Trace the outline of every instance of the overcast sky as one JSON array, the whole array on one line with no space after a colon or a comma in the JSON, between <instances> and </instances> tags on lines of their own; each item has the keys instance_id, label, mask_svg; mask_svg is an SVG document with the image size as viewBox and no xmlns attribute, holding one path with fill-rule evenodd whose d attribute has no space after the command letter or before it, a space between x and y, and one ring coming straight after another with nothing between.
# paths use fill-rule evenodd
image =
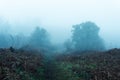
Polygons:
<instances>
[{"instance_id":1,"label":"overcast sky","mask_svg":"<svg viewBox=\"0 0 120 80\"><path fill-rule=\"evenodd\" d=\"M0 0L0 17L7 20L11 26L13 32L18 32L28 34L32 31L34 27L38 26L46 28L51 35L53 41L57 42L55 43L61 42L70 37L70 36L72 25L87 21L92 21L96 23L101 29L100 35L106 40L109 42L110 42L115 45L118 45L114 42L120 42L119 38L118 37L120 34L120 0Z\"/></svg>"}]
</instances>

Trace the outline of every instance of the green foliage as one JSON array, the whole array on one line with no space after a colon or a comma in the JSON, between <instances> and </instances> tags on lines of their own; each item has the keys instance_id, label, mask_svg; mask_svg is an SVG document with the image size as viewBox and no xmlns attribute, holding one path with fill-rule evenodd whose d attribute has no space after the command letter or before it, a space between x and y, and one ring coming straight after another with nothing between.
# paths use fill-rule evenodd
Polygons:
<instances>
[{"instance_id":1,"label":"green foliage","mask_svg":"<svg viewBox=\"0 0 120 80\"><path fill-rule=\"evenodd\" d=\"M44 77L45 72L44 71L44 64L42 59L43 59L41 55L39 54L35 54L34 52L34 54L28 51L15 50L15 48L13 52L11 52L11 49L0 49L0 80L45 80L45 75Z\"/></svg>"},{"instance_id":2,"label":"green foliage","mask_svg":"<svg viewBox=\"0 0 120 80\"><path fill-rule=\"evenodd\" d=\"M75 76L79 79L72 79L75 80L119 80L120 78L119 74L120 68L119 69L120 65L119 66L120 58L119 60L120 56L120 49L114 49L109 51L103 52L91 52L93 53L89 52L84 54L69 54L61 56L59 56L57 61L58 61L57 66L59 71L60 71L59 75L64 76L65 76L69 75L69 77L65 78L66 80L70 80L69 79L70 75L72 77L73 76ZM64 73L64 71L67 72L69 73ZM60 78L62 79L61 76ZM63 76L63 80L64 78Z\"/></svg>"},{"instance_id":3,"label":"green foliage","mask_svg":"<svg viewBox=\"0 0 120 80\"><path fill-rule=\"evenodd\" d=\"M58 80L78 80L79 78L76 73L75 74L72 70L72 66L74 66L72 64L63 62L61 63L57 62L59 63L56 63L56 74L55 79Z\"/></svg>"}]
</instances>

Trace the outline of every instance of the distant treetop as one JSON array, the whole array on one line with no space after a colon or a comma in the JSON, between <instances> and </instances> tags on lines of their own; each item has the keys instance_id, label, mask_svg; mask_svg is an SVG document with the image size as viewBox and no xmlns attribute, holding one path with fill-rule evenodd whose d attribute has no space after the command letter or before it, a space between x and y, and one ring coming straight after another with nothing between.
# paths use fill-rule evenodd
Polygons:
<instances>
[{"instance_id":1,"label":"distant treetop","mask_svg":"<svg viewBox=\"0 0 120 80\"><path fill-rule=\"evenodd\" d=\"M103 40L102 39L99 35L99 32L100 28L94 23L89 21L84 23L78 24L73 26L72 35L72 41L76 50L82 51L97 50L104 50L105 49Z\"/></svg>"}]
</instances>

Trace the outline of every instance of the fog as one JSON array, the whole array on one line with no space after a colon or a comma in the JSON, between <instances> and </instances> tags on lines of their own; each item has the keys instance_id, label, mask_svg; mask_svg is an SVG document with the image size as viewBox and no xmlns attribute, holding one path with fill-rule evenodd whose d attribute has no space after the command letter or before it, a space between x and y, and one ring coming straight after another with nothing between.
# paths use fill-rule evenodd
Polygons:
<instances>
[{"instance_id":1,"label":"fog","mask_svg":"<svg viewBox=\"0 0 120 80\"><path fill-rule=\"evenodd\" d=\"M65 43L63 42L71 37L71 32L73 24L74 25L79 24L86 21L91 21L97 24L100 28L100 35L104 40L106 44L107 47L111 48L116 47L120 47L120 42L119 38L120 32L120 22L119 24L120 16L120 5L120 1L118 0L74 0L0 0L0 26L2 33L5 32L6 32L14 34L23 34L28 36L32 33L36 26L39 26L46 29L50 35L51 39L54 44L58 44ZM3 28L1 23L5 23L5 25Z\"/></svg>"}]
</instances>

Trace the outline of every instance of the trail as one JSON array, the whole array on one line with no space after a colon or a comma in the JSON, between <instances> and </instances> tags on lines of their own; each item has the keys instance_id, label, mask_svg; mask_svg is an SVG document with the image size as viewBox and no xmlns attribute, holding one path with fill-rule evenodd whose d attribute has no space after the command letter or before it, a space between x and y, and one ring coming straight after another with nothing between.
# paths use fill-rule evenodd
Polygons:
<instances>
[{"instance_id":1,"label":"trail","mask_svg":"<svg viewBox=\"0 0 120 80\"><path fill-rule=\"evenodd\" d=\"M45 79L48 80L56 80L55 77L55 66L56 68L55 64L55 60L53 56L46 56L45 59L46 57L45 62Z\"/></svg>"}]
</instances>

